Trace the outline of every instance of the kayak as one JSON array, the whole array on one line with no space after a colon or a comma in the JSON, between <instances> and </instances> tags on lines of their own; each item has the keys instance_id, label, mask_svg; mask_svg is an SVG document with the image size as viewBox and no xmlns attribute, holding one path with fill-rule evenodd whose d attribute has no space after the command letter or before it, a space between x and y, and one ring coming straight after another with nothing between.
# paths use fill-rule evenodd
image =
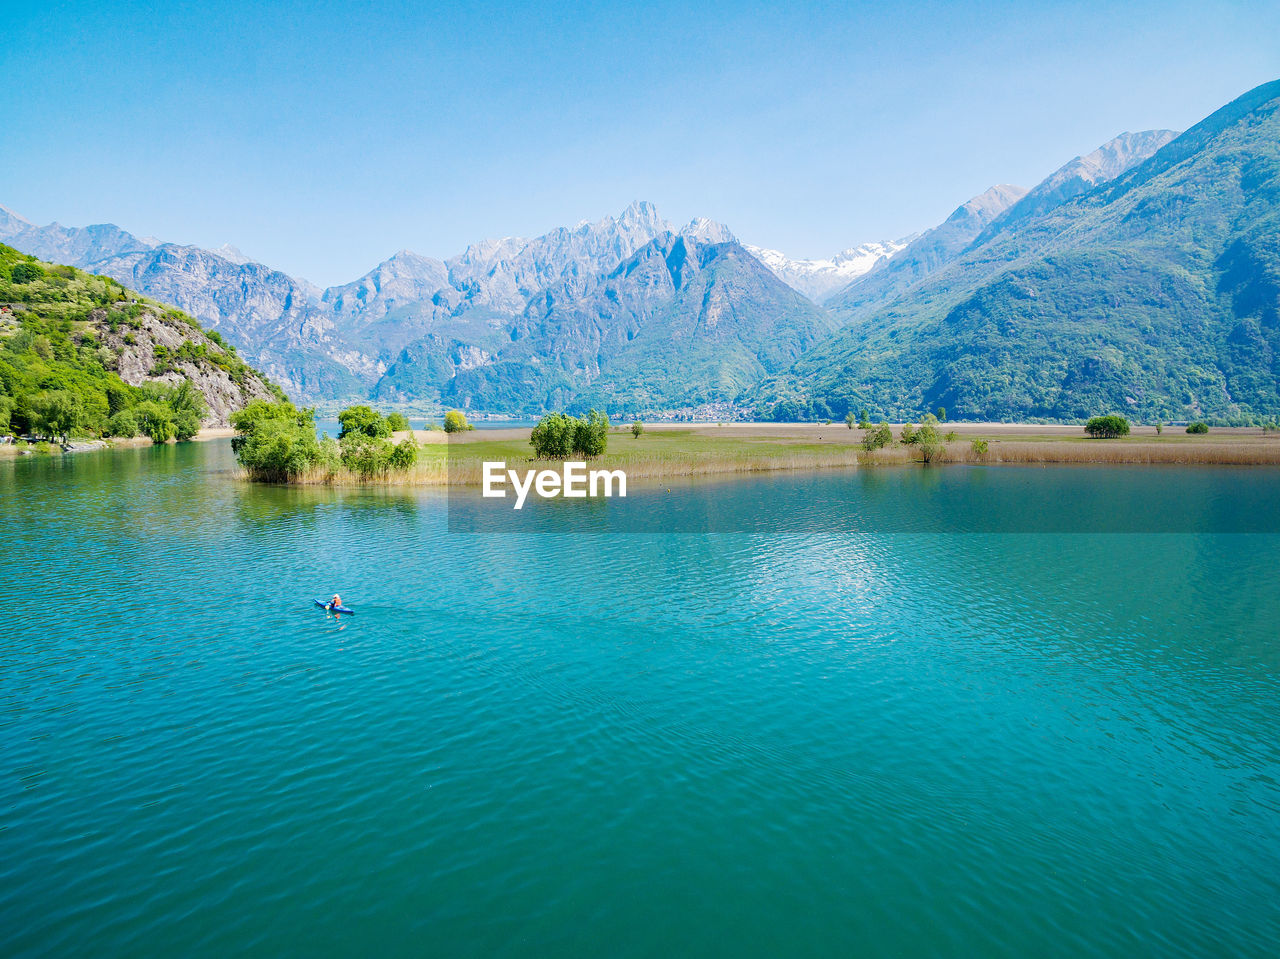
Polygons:
<instances>
[{"instance_id":1,"label":"kayak","mask_svg":"<svg viewBox=\"0 0 1280 959\"><path fill-rule=\"evenodd\" d=\"M345 606L333 606L329 603L317 599L313 602L319 607L338 613L354 614L355 611Z\"/></svg>"}]
</instances>

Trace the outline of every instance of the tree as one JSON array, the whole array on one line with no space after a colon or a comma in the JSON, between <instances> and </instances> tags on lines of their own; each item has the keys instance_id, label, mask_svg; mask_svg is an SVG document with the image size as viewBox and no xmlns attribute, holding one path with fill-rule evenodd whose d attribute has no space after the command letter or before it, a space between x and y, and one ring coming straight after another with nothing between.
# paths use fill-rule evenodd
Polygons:
<instances>
[{"instance_id":1,"label":"tree","mask_svg":"<svg viewBox=\"0 0 1280 959\"><path fill-rule=\"evenodd\" d=\"M42 435L53 437L61 437L63 444L67 442L70 434L80 422L82 411L78 397L68 390L45 390L36 394L29 402L29 409L32 426Z\"/></svg>"},{"instance_id":2,"label":"tree","mask_svg":"<svg viewBox=\"0 0 1280 959\"><path fill-rule=\"evenodd\" d=\"M388 426L393 433L408 430L410 427L407 419L401 412L394 412L387 414L385 419Z\"/></svg>"},{"instance_id":3,"label":"tree","mask_svg":"<svg viewBox=\"0 0 1280 959\"><path fill-rule=\"evenodd\" d=\"M237 433L232 442L232 449L252 480L263 482L285 482L326 462L325 455L329 454L328 466L335 468L339 453L331 448L322 449L316 435L314 410L310 408L298 409L288 401L253 400L242 409L231 414L230 423ZM330 439L329 447L337 446Z\"/></svg>"},{"instance_id":4,"label":"tree","mask_svg":"<svg viewBox=\"0 0 1280 959\"><path fill-rule=\"evenodd\" d=\"M984 459L988 453L989 449L989 444L987 440L974 438L971 443L971 449L974 456L979 459Z\"/></svg>"},{"instance_id":5,"label":"tree","mask_svg":"<svg viewBox=\"0 0 1280 959\"><path fill-rule=\"evenodd\" d=\"M244 439L263 423L270 421L277 421L298 427L304 427L315 433L314 408L305 408L300 410L287 400L275 401L255 399L239 410L232 413L229 418L230 425L238 434L232 441L233 451L237 451Z\"/></svg>"},{"instance_id":6,"label":"tree","mask_svg":"<svg viewBox=\"0 0 1280 959\"><path fill-rule=\"evenodd\" d=\"M544 415L535 426L531 433L530 441L536 459L566 459L572 454L577 423L575 418L561 412L555 412Z\"/></svg>"},{"instance_id":7,"label":"tree","mask_svg":"<svg viewBox=\"0 0 1280 959\"><path fill-rule=\"evenodd\" d=\"M133 410L140 431L151 439L154 444L162 444L173 438L177 432L172 409L166 404L153 400L145 400L137 405Z\"/></svg>"},{"instance_id":8,"label":"tree","mask_svg":"<svg viewBox=\"0 0 1280 959\"><path fill-rule=\"evenodd\" d=\"M939 429L939 420L930 413L924 417L919 428L913 435L912 444L920 451L922 464L928 465L942 458L945 454L945 445Z\"/></svg>"},{"instance_id":9,"label":"tree","mask_svg":"<svg viewBox=\"0 0 1280 959\"><path fill-rule=\"evenodd\" d=\"M340 442L342 466L364 479L387 472L390 468L393 448L389 442L357 431L346 435Z\"/></svg>"},{"instance_id":10,"label":"tree","mask_svg":"<svg viewBox=\"0 0 1280 959\"><path fill-rule=\"evenodd\" d=\"M936 417L939 422L946 422L947 416L947 411L945 407L940 406L937 411L937 415Z\"/></svg>"},{"instance_id":11,"label":"tree","mask_svg":"<svg viewBox=\"0 0 1280 959\"><path fill-rule=\"evenodd\" d=\"M192 384L189 380L184 380L174 391L169 400L169 404L173 412L174 438L182 443L195 437L199 430L207 408L204 396Z\"/></svg>"},{"instance_id":12,"label":"tree","mask_svg":"<svg viewBox=\"0 0 1280 959\"><path fill-rule=\"evenodd\" d=\"M643 434L645 427L642 421L636 420L631 426L631 432L634 438L638 439Z\"/></svg>"},{"instance_id":13,"label":"tree","mask_svg":"<svg viewBox=\"0 0 1280 959\"><path fill-rule=\"evenodd\" d=\"M10 271L12 282L20 285L32 282L45 276L45 270L35 261L23 261L13 265Z\"/></svg>"},{"instance_id":14,"label":"tree","mask_svg":"<svg viewBox=\"0 0 1280 959\"><path fill-rule=\"evenodd\" d=\"M174 438L180 442L190 441L198 434L201 424L200 420L191 410L182 410L174 413Z\"/></svg>"},{"instance_id":15,"label":"tree","mask_svg":"<svg viewBox=\"0 0 1280 959\"><path fill-rule=\"evenodd\" d=\"M1155 428L1157 435L1161 435L1163 431L1163 425L1160 421L1155 424Z\"/></svg>"},{"instance_id":16,"label":"tree","mask_svg":"<svg viewBox=\"0 0 1280 959\"><path fill-rule=\"evenodd\" d=\"M904 445L913 445L915 441L916 428L914 424L908 422L904 423L900 435L900 442Z\"/></svg>"},{"instance_id":17,"label":"tree","mask_svg":"<svg viewBox=\"0 0 1280 959\"><path fill-rule=\"evenodd\" d=\"M867 429L864 433L862 443L863 449L869 452L886 447L894 441L891 428L887 422L882 421L877 427Z\"/></svg>"},{"instance_id":18,"label":"tree","mask_svg":"<svg viewBox=\"0 0 1280 959\"><path fill-rule=\"evenodd\" d=\"M250 433L245 434L237 452L237 459L247 471L251 479L260 482L286 482L292 478L306 473L321 462L321 451L313 425L306 426L280 418L268 418L257 423Z\"/></svg>"},{"instance_id":19,"label":"tree","mask_svg":"<svg viewBox=\"0 0 1280 959\"><path fill-rule=\"evenodd\" d=\"M445 413L443 425L444 432L449 433L455 433L473 430L474 428L467 420L465 414L459 410L451 410Z\"/></svg>"},{"instance_id":20,"label":"tree","mask_svg":"<svg viewBox=\"0 0 1280 959\"><path fill-rule=\"evenodd\" d=\"M106 432L112 436L123 438L131 438L138 435L139 429L136 416L130 409L122 409L115 413L108 419Z\"/></svg>"},{"instance_id":21,"label":"tree","mask_svg":"<svg viewBox=\"0 0 1280 959\"><path fill-rule=\"evenodd\" d=\"M848 429L852 430L855 425L856 419L853 413L849 411L846 415L844 422Z\"/></svg>"},{"instance_id":22,"label":"tree","mask_svg":"<svg viewBox=\"0 0 1280 959\"><path fill-rule=\"evenodd\" d=\"M1200 421L1191 424L1187 426L1186 431L1189 434L1207 434L1209 431L1209 427L1207 423Z\"/></svg>"},{"instance_id":23,"label":"tree","mask_svg":"<svg viewBox=\"0 0 1280 959\"><path fill-rule=\"evenodd\" d=\"M1115 438L1130 434L1130 423L1124 418L1116 415L1095 416L1086 423L1085 432L1093 438Z\"/></svg>"},{"instance_id":24,"label":"tree","mask_svg":"<svg viewBox=\"0 0 1280 959\"><path fill-rule=\"evenodd\" d=\"M607 448L608 432L610 423L606 413L591 409L587 416L578 420L575 425L572 452L587 458L594 458L603 455Z\"/></svg>"},{"instance_id":25,"label":"tree","mask_svg":"<svg viewBox=\"0 0 1280 959\"><path fill-rule=\"evenodd\" d=\"M411 440L406 438L394 446L388 455L388 464L391 469L397 471L407 471L416 463L419 451L417 445Z\"/></svg>"},{"instance_id":26,"label":"tree","mask_svg":"<svg viewBox=\"0 0 1280 959\"><path fill-rule=\"evenodd\" d=\"M390 436L392 430L382 415L368 405L357 405L342 410L338 415L338 420L341 425L340 440L354 433L376 438Z\"/></svg>"}]
</instances>

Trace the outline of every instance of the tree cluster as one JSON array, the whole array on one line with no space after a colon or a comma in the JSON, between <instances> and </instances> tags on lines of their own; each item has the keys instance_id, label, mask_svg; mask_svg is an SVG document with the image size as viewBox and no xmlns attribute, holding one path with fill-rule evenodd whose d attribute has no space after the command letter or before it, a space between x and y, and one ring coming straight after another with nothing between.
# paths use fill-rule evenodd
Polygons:
<instances>
[{"instance_id":1,"label":"tree cluster","mask_svg":"<svg viewBox=\"0 0 1280 959\"><path fill-rule=\"evenodd\" d=\"M606 453L610 423L607 414L593 409L584 417L576 417L560 412L551 413L542 417L532 431L530 439L535 458L564 460L574 456L593 459ZM633 428L633 435L640 436Z\"/></svg>"}]
</instances>

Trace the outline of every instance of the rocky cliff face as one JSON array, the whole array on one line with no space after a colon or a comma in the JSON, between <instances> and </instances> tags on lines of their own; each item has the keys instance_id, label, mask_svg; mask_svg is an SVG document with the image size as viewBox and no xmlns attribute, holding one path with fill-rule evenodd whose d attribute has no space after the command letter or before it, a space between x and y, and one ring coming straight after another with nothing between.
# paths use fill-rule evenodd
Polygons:
<instances>
[{"instance_id":1,"label":"rocky cliff face","mask_svg":"<svg viewBox=\"0 0 1280 959\"><path fill-rule=\"evenodd\" d=\"M277 398L266 382L230 351L210 339L179 316L148 306L128 322L113 321L107 309L94 310L89 318L101 343L116 356L109 364L125 383L135 386L156 382L177 386L187 379L204 397L207 405L206 426L226 426L230 414L254 399L271 400Z\"/></svg>"}]
</instances>

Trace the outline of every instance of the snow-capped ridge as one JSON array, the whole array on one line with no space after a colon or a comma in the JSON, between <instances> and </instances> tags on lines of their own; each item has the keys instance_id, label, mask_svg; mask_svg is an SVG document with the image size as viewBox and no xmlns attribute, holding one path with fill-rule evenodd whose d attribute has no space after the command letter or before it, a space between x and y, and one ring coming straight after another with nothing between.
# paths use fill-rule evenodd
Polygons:
<instances>
[{"instance_id":1,"label":"snow-capped ridge","mask_svg":"<svg viewBox=\"0 0 1280 959\"><path fill-rule=\"evenodd\" d=\"M869 242L845 249L829 258L817 259L793 259L778 250L746 245L746 249L785 283L816 302L820 302L827 296L867 273L879 263L896 255L916 238L916 233L896 240Z\"/></svg>"}]
</instances>

